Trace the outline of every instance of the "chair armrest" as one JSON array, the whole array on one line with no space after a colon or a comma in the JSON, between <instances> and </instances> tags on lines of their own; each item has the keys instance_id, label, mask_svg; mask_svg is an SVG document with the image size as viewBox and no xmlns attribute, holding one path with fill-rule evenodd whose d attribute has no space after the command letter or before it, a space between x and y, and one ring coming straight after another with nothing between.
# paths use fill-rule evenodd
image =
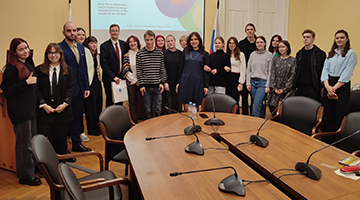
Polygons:
<instances>
[{"instance_id":1,"label":"chair armrest","mask_svg":"<svg viewBox=\"0 0 360 200\"><path fill-rule=\"evenodd\" d=\"M72 158L76 158L88 156L97 156L99 158L100 170L101 171L105 170L103 168L103 161L104 163L102 155L98 152L93 151L89 151L87 152L73 153L69 154L57 155L58 159L63 160L69 159Z\"/></svg>"},{"instance_id":2,"label":"chair armrest","mask_svg":"<svg viewBox=\"0 0 360 200\"><path fill-rule=\"evenodd\" d=\"M95 179L83 181L80 182L81 186L84 186L93 184L106 181L108 180L104 178L98 178L96 179Z\"/></svg>"},{"instance_id":3,"label":"chair armrest","mask_svg":"<svg viewBox=\"0 0 360 200\"><path fill-rule=\"evenodd\" d=\"M235 114L236 114L238 109L238 105L234 105L232 109L232 113Z\"/></svg>"},{"instance_id":4,"label":"chair armrest","mask_svg":"<svg viewBox=\"0 0 360 200\"><path fill-rule=\"evenodd\" d=\"M271 121L275 121L278 122L279 120L279 115L278 111L275 115L270 118Z\"/></svg>"},{"instance_id":5,"label":"chair armrest","mask_svg":"<svg viewBox=\"0 0 360 200\"><path fill-rule=\"evenodd\" d=\"M354 155L360 157L360 150L357 150L353 152L352 155Z\"/></svg>"},{"instance_id":6,"label":"chair armrest","mask_svg":"<svg viewBox=\"0 0 360 200\"><path fill-rule=\"evenodd\" d=\"M329 136L341 134L341 132L337 131L335 132L322 132L313 134L311 137L318 139L320 139L325 136Z\"/></svg>"},{"instance_id":7,"label":"chair armrest","mask_svg":"<svg viewBox=\"0 0 360 200\"><path fill-rule=\"evenodd\" d=\"M204 112L205 100L206 102L205 98L203 98L201 106L199 110L199 112Z\"/></svg>"},{"instance_id":8,"label":"chair armrest","mask_svg":"<svg viewBox=\"0 0 360 200\"><path fill-rule=\"evenodd\" d=\"M117 179L105 180L107 181L102 181L87 185L82 185L82 189L86 192L87 191L95 190L98 189L115 185L122 184L132 185L131 181L126 178L115 178ZM96 178L95 180L97 180Z\"/></svg>"},{"instance_id":9,"label":"chair armrest","mask_svg":"<svg viewBox=\"0 0 360 200\"><path fill-rule=\"evenodd\" d=\"M127 113L131 124L131 126L135 126L136 124L133 122L129 109L127 109Z\"/></svg>"}]
</instances>

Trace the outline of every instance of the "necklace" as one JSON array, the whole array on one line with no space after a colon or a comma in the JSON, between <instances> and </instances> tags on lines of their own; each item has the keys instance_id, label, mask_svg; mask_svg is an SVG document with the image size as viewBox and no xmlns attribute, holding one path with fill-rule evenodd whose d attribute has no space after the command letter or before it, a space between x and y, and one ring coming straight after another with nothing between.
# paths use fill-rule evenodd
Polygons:
<instances>
[{"instance_id":1,"label":"necklace","mask_svg":"<svg viewBox=\"0 0 360 200\"><path fill-rule=\"evenodd\" d=\"M196 55L193 59L192 54L192 50L190 53L190 58L191 60L195 60L199 54L200 53L196 52Z\"/></svg>"}]
</instances>

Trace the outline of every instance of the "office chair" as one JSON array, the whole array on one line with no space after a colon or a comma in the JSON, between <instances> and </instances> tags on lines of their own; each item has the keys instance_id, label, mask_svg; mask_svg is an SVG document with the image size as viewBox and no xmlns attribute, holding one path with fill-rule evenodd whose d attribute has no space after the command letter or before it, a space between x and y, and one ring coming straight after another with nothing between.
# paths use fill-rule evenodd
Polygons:
<instances>
[{"instance_id":1,"label":"office chair","mask_svg":"<svg viewBox=\"0 0 360 200\"><path fill-rule=\"evenodd\" d=\"M103 178L100 178L85 182L87 184L82 186L76 176L70 168L66 164L62 163L61 162L58 166L58 171L62 182L68 195L71 200L73 200L97 199L92 196L86 198L84 192L95 190L103 188L107 189L109 194L108 196L110 200L114 200L114 190L113 186L118 185L124 182L125 179L121 178L111 179L112 180L107 180Z\"/></svg>"},{"instance_id":2,"label":"office chair","mask_svg":"<svg viewBox=\"0 0 360 200\"><path fill-rule=\"evenodd\" d=\"M313 136L314 137L318 139L322 139L320 138L323 137L335 135L340 135L341 137L342 138L347 136L351 134L360 129L360 112L353 112L344 117L341 124L339 129L335 132L328 132L318 133ZM355 155L360 156L360 135L358 134L348 139L343 141L337 145L336 146L341 149L349 153L353 153Z\"/></svg>"},{"instance_id":3,"label":"office chair","mask_svg":"<svg viewBox=\"0 0 360 200\"><path fill-rule=\"evenodd\" d=\"M308 135L311 136L318 132L320 125L322 121L323 113L323 106L317 101L313 99L307 97L299 96L294 96L286 99L279 107L276 114L272 119L288 126Z\"/></svg>"},{"instance_id":4,"label":"office chair","mask_svg":"<svg viewBox=\"0 0 360 200\"><path fill-rule=\"evenodd\" d=\"M129 159L125 147L123 140L126 133L134 124L131 120L131 118L126 108L122 106L118 105L113 105L108 107L100 114L99 119L99 124L100 130L105 141L105 170L108 170L110 161L120 162L126 165L125 172L126 176L128 172Z\"/></svg>"},{"instance_id":5,"label":"office chair","mask_svg":"<svg viewBox=\"0 0 360 200\"><path fill-rule=\"evenodd\" d=\"M202 103L201 110L199 111L208 112L213 112L213 105L214 103L215 111L218 112L232 113L236 114L238 108L238 104L235 100L235 99L228 95L222 94L215 94L217 93L206 96L204 101ZM212 102L213 100L213 104Z\"/></svg>"},{"instance_id":6,"label":"office chair","mask_svg":"<svg viewBox=\"0 0 360 200\"><path fill-rule=\"evenodd\" d=\"M38 134L33 137L32 142L32 147L35 158L39 164L39 168L46 180L49 186L50 190L51 200L61 200L68 199L68 196L64 193L65 187L61 182L58 170L59 159L63 160L75 157L94 156L99 157L100 171L82 178L78 179L81 185L85 185L90 182L97 181L100 183L107 180L112 180L116 178L113 172L109 171L103 171L103 159L100 153L92 151L90 152L75 153L63 155L56 155L56 154L52 146L46 137L42 135ZM85 192L86 199L109 199L109 193L107 188L101 188L103 189L89 191ZM119 185L115 185L114 188L115 199L122 199L122 194ZM131 181L125 179L120 183L126 183L130 186Z\"/></svg>"}]
</instances>

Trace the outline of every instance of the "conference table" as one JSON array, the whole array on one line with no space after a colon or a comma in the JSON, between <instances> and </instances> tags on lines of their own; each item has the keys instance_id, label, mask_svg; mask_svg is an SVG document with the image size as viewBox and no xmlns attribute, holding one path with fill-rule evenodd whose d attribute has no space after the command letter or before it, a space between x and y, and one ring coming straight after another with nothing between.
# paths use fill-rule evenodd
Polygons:
<instances>
[{"instance_id":1,"label":"conference table","mask_svg":"<svg viewBox=\"0 0 360 200\"><path fill-rule=\"evenodd\" d=\"M234 173L232 169L227 169L183 175L175 177L168 176L172 172L179 172L229 166L234 167L241 179L252 181L265 179L261 176L234 155L212 137L203 133L198 133L197 135L204 148L221 148L225 150L206 149L203 156L186 153L183 149L190 143L196 141L196 137L192 135L184 135L184 128L192 124L191 119L176 113L147 120L136 125L127 132L124 139L125 144L130 161L130 173L132 181L138 184L143 199L165 200L174 199L225 199L244 198L231 193L227 193L221 192L218 188L219 182L228 176ZM290 199L270 183L266 182L248 184L245 188L246 192L245 199ZM154 139L149 141L145 140L146 137L168 136L166 135L181 135L176 137Z\"/></svg>"},{"instance_id":2,"label":"conference table","mask_svg":"<svg viewBox=\"0 0 360 200\"><path fill-rule=\"evenodd\" d=\"M217 113L216 117L223 120L226 125L217 127L202 125L207 120L197 116L196 124L201 125L203 131L217 136L232 152L225 150L205 149L210 148L227 148L205 133L196 133L205 150L204 156L184 153L184 147L197 139L192 135L187 136L183 135L183 129L192 123L190 119L179 114L166 115L141 122L129 130L125 136L124 140L131 164L131 174L133 181L137 183L144 199L226 199L243 198L235 195L221 192L217 187L218 183L233 172L231 169L190 174L174 177L169 176L169 172L187 171L228 166L233 166L243 180L260 180L269 179L272 183L263 182L250 184L245 187L246 193L245 199L284 199L288 198L305 199L353 199L360 196L360 182L338 176L333 172L342 166L337 161L351 155L334 147L330 147L313 155L309 162L322 170L321 180L315 181L293 170L297 162L305 162L312 152L327 145L322 142L277 122L269 121L261 128L260 135L269 140L269 144L265 149L252 144L243 144L236 147L236 144L249 141L250 136L257 133L258 127L263 123L264 119L247 116L224 113ZM148 141L144 139L147 137L169 136L169 135L182 135L177 137L161 138ZM271 173L280 169L291 169L277 172L273 174ZM211 118L213 113L205 113Z\"/></svg>"}]
</instances>

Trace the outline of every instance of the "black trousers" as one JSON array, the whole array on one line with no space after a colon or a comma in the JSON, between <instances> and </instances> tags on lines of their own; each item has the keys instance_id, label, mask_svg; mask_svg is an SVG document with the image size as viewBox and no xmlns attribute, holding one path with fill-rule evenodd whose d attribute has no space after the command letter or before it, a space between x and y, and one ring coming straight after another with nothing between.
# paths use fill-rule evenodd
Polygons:
<instances>
[{"instance_id":1,"label":"black trousers","mask_svg":"<svg viewBox=\"0 0 360 200\"><path fill-rule=\"evenodd\" d=\"M139 118L140 119L144 119L144 104L142 95L141 95L139 86L135 85L130 85L128 88L129 104L131 117L134 123L138 123Z\"/></svg>"},{"instance_id":2,"label":"black trousers","mask_svg":"<svg viewBox=\"0 0 360 200\"><path fill-rule=\"evenodd\" d=\"M350 95L350 82L348 82L338 89L337 89L336 93L338 97L338 99L336 100L332 100L328 99L327 94L328 94L327 90L325 90L324 99L324 131L328 132L329 131L336 131L340 126L343 118L348 112L348 106ZM329 77L329 86L333 86L337 83L339 78L337 77Z\"/></svg>"},{"instance_id":3,"label":"black trousers","mask_svg":"<svg viewBox=\"0 0 360 200\"><path fill-rule=\"evenodd\" d=\"M69 133L71 137L73 146L78 146L82 143L81 140L80 136L81 132L81 126L83 123L83 107L84 95L79 92L77 95L72 97L72 103L73 119L69 124Z\"/></svg>"},{"instance_id":4,"label":"black trousers","mask_svg":"<svg viewBox=\"0 0 360 200\"><path fill-rule=\"evenodd\" d=\"M99 116L102 111L102 102L103 104L102 97L102 86L96 74L95 73L92 83L90 87L90 94L88 98L84 99L84 111L85 113L87 126L88 134L92 135L96 135L100 130L98 124L99 120Z\"/></svg>"},{"instance_id":5,"label":"black trousers","mask_svg":"<svg viewBox=\"0 0 360 200\"><path fill-rule=\"evenodd\" d=\"M178 111L179 109L178 95L176 91L176 86L169 86L169 90L171 91L166 91L164 90L163 94L162 92L163 104L163 114L168 114L173 113L170 111L165 109L164 107L166 106L174 110Z\"/></svg>"},{"instance_id":6,"label":"black trousers","mask_svg":"<svg viewBox=\"0 0 360 200\"><path fill-rule=\"evenodd\" d=\"M240 93L237 88L239 84L239 80L240 74L238 73L231 73L227 82L226 87L226 94L234 98L237 103L239 103L240 95ZM246 86L245 87L244 85L243 90L246 90ZM237 110L237 113L239 113L239 110Z\"/></svg>"},{"instance_id":7,"label":"black trousers","mask_svg":"<svg viewBox=\"0 0 360 200\"><path fill-rule=\"evenodd\" d=\"M246 81L244 84L244 87L242 91L240 92L242 100L241 99L242 113L244 115L249 115L249 104L248 100L249 94L251 98L250 113L252 113L252 98L249 91L247 90L246 85Z\"/></svg>"},{"instance_id":8,"label":"black trousers","mask_svg":"<svg viewBox=\"0 0 360 200\"><path fill-rule=\"evenodd\" d=\"M311 98L320 102L321 102L321 98L320 91L316 91L314 87L312 86L308 86L300 85L299 84L298 89L296 93L297 96L303 96Z\"/></svg>"},{"instance_id":9,"label":"black trousers","mask_svg":"<svg viewBox=\"0 0 360 200\"><path fill-rule=\"evenodd\" d=\"M52 145L54 149L57 154L67 154L67 138L68 124L43 124L39 123L38 126L38 132L48 137L48 139Z\"/></svg>"}]
</instances>

